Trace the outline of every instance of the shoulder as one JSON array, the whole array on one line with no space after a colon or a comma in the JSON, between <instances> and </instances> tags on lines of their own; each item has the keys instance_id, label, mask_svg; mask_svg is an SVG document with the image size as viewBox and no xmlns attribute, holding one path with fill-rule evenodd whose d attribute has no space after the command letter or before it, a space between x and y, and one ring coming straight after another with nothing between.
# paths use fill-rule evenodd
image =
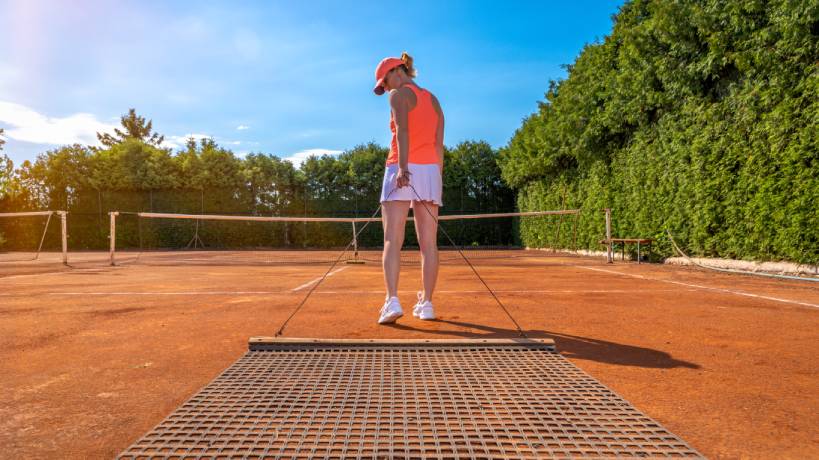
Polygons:
<instances>
[{"instance_id":1,"label":"shoulder","mask_svg":"<svg viewBox=\"0 0 819 460\"><path fill-rule=\"evenodd\" d=\"M389 101L392 106L396 106L406 104L412 102L415 98L415 96L411 89L405 87L401 87L401 88L390 90L389 95Z\"/></svg>"}]
</instances>

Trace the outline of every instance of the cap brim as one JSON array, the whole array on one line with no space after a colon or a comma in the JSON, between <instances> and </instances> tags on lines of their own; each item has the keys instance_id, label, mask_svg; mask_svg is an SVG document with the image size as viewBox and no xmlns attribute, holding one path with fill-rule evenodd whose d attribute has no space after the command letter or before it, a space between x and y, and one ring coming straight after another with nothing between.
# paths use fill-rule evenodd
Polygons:
<instances>
[{"instance_id":1,"label":"cap brim","mask_svg":"<svg viewBox=\"0 0 819 460\"><path fill-rule=\"evenodd\" d=\"M376 85L373 90L376 95L383 95L385 92L385 90L382 83L378 82L380 83Z\"/></svg>"}]
</instances>

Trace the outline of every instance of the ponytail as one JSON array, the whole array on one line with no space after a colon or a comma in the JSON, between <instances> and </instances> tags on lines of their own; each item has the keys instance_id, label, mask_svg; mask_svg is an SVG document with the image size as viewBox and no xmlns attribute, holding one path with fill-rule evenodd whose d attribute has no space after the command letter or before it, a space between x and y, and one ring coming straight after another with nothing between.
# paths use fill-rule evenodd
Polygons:
<instances>
[{"instance_id":1,"label":"ponytail","mask_svg":"<svg viewBox=\"0 0 819 460\"><path fill-rule=\"evenodd\" d=\"M417 71L414 67L413 62L413 58L406 52L402 52L401 58L400 58L403 62L403 67L406 74L414 79L417 75Z\"/></svg>"}]
</instances>

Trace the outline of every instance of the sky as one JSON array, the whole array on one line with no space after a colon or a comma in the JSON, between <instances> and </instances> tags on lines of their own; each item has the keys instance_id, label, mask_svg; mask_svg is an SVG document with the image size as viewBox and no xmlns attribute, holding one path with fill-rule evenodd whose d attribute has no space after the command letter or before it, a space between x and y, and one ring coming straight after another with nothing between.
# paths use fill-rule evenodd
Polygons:
<instances>
[{"instance_id":1,"label":"sky","mask_svg":"<svg viewBox=\"0 0 819 460\"><path fill-rule=\"evenodd\" d=\"M551 81L566 78L565 64L571 64L585 45L600 41L611 32L613 16L623 0L542 1L428 1L410 2L320 1L272 1L212 2L206 1L0 0L0 128L6 129L4 152L17 165L61 145L76 143L97 145L96 132L111 132L130 107L153 122L154 130L166 136L164 146L177 150L188 137L210 137L239 156L256 151L289 159L297 164L311 154L334 154L371 141L387 146L390 138L388 100L373 94L374 68L382 58L406 51L415 58L418 85L432 91L440 101L446 119L445 144L451 147L464 140L485 140L495 148L505 146L524 118L536 110Z\"/></svg>"}]
</instances>

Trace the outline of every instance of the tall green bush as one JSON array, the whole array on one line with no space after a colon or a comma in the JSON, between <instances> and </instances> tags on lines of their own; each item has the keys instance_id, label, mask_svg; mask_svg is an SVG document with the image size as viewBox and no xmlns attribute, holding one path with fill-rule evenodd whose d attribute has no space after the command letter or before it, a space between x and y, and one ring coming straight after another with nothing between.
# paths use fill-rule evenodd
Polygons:
<instances>
[{"instance_id":1,"label":"tall green bush","mask_svg":"<svg viewBox=\"0 0 819 460\"><path fill-rule=\"evenodd\" d=\"M585 248L597 249L604 230L601 208L613 207L613 232L617 237L658 237L660 251L667 256L673 253L664 232L669 229L684 249L694 255L759 260L789 260L813 264L819 261L819 2L719 0L635 0L626 3L614 18L613 32L601 42L586 46L572 65L565 80L552 82L538 111L526 119L501 153L500 162L504 180L517 191L520 210L555 208L566 196L566 207L584 209L578 239ZM539 245L544 228L524 228L524 243ZM559 244L568 248L566 236Z\"/></svg>"}]
</instances>

